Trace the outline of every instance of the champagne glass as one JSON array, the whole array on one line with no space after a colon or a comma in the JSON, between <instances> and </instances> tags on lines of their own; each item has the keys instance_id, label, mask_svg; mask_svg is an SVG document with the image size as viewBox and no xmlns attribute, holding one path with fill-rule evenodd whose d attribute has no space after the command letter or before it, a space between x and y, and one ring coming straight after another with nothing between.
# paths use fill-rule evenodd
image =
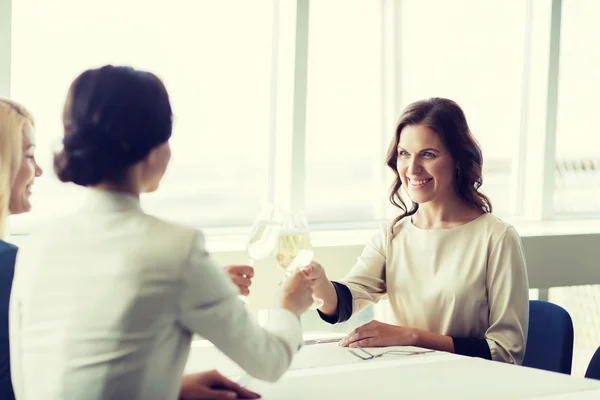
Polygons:
<instances>
[{"instance_id":1,"label":"champagne glass","mask_svg":"<svg viewBox=\"0 0 600 400\"><path fill-rule=\"evenodd\" d=\"M299 211L284 213L282 223L277 237L276 256L277 263L286 270L286 279L297 269L301 270L307 267L313 259L314 253L307 221L303 213ZM316 309L320 307L324 304L322 299L313 296L313 302L312 309Z\"/></svg>"},{"instance_id":2,"label":"champagne glass","mask_svg":"<svg viewBox=\"0 0 600 400\"><path fill-rule=\"evenodd\" d=\"M247 252L250 259L249 265L254 267L254 262L265 258L272 254L274 250L277 238L277 233L280 222L279 214L273 205L269 203L265 203L252 226L247 242Z\"/></svg>"}]
</instances>

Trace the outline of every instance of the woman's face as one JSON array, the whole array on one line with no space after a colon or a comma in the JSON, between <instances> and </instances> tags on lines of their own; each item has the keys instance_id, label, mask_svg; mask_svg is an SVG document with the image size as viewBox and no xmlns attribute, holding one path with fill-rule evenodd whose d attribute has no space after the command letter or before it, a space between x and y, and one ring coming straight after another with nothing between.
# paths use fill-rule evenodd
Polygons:
<instances>
[{"instance_id":1,"label":"woman's face","mask_svg":"<svg viewBox=\"0 0 600 400\"><path fill-rule=\"evenodd\" d=\"M412 201L417 204L444 202L451 196L455 196L454 185L454 179L456 172L455 162L445 145L441 141L438 134L424 125L407 125L401 130L397 151L397 171L403 185Z\"/></svg>"},{"instance_id":2,"label":"woman's face","mask_svg":"<svg viewBox=\"0 0 600 400\"><path fill-rule=\"evenodd\" d=\"M34 158L35 142L34 129L30 124L26 124L23 133L23 152L20 164L18 167L17 173L11 187L11 194L9 202L9 210L10 214L19 214L31 211L30 197L32 193L32 186L35 178L41 176L43 171L39 166Z\"/></svg>"}]
</instances>

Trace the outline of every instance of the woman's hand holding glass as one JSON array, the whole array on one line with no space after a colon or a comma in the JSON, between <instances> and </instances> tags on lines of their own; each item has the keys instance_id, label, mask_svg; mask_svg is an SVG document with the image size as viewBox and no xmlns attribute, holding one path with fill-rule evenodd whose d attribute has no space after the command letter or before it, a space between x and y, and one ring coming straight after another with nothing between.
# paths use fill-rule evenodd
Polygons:
<instances>
[{"instance_id":1,"label":"woman's hand holding glass","mask_svg":"<svg viewBox=\"0 0 600 400\"><path fill-rule=\"evenodd\" d=\"M312 301L312 280L300 271L311 262L313 253L306 221L300 211L292 214L282 212L271 204L265 202L253 225L247 241L247 250L250 260L250 268L254 263L254 261L266 258L276 251L276 258L279 265L286 269L286 278L282 284L280 294L281 306L298 315L304 312ZM250 279L236 277L230 275L239 288L244 295L243 284L250 284ZM304 303L308 295L309 302L308 306Z\"/></svg>"},{"instance_id":2,"label":"woman's hand holding glass","mask_svg":"<svg viewBox=\"0 0 600 400\"><path fill-rule=\"evenodd\" d=\"M254 270L252 266L246 265L231 265L231 266L224 267L232 282L238 286L241 295L248 296L250 292L249 288L251 284L251 280L254 275Z\"/></svg>"},{"instance_id":3,"label":"woman's hand holding glass","mask_svg":"<svg viewBox=\"0 0 600 400\"><path fill-rule=\"evenodd\" d=\"M302 270L296 270L282 283L281 307L286 309L299 316L307 310L313 304L312 287L312 282Z\"/></svg>"},{"instance_id":4,"label":"woman's hand holding glass","mask_svg":"<svg viewBox=\"0 0 600 400\"><path fill-rule=\"evenodd\" d=\"M323 281L329 281L325 273L324 269L321 264L315 261L311 261L308 266L303 269L307 277L311 280L313 287L317 285Z\"/></svg>"}]
</instances>

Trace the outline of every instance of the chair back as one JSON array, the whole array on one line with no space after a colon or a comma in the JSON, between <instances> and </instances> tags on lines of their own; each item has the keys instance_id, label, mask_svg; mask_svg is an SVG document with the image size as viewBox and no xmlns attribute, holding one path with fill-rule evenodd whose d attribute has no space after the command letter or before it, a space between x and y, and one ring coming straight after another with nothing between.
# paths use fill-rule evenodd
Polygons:
<instances>
[{"instance_id":1,"label":"chair back","mask_svg":"<svg viewBox=\"0 0 600 400\"><path fill-rule=\"evenodd\" d=\"M532 299L529 304L529 328L526 349L523 362L523 366L567 374L571 374L573 352L574 336L573 324L569 313L561 307L552 303Z\"/></svg>"},{"instance_id":2,"label":"chair back","mask_svg":"<svg viewBox=\"0 0 600 400\"><path fill-rule=\"evenodd\" d=\"M591 360L586 372L585 377L600 380L600 346L596 351Z\"/></svg>"}]
</instances>

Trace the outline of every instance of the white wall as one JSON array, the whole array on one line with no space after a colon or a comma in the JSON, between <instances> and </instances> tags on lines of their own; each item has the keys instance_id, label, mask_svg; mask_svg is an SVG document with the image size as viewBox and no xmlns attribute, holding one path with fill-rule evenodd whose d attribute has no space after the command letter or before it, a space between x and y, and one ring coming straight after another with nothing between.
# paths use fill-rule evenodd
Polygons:
<instances>
[{"instance_id":1,"label":"white wall","mask_svg":"<svg viewBox=\"0 0 600 400\"><path fill-rule=\"evenodd\" d=\"M522 236L526 256L530 288L544 288L579 285L600 284L600 233L582 234L542 235ZM272 257L256 264L255 273L250 300L251 309L268 307L273 289L283 276L283 272ZM364 245L348 245L346 246L327 246L315 248L315 257L325 268L329 277L333 279L342 277L354 264ZM247 263L247 254L241 250L233 252L218 252L213 254L214 258L220 263L224 265Z\"/></svg>"}]
</instances>

